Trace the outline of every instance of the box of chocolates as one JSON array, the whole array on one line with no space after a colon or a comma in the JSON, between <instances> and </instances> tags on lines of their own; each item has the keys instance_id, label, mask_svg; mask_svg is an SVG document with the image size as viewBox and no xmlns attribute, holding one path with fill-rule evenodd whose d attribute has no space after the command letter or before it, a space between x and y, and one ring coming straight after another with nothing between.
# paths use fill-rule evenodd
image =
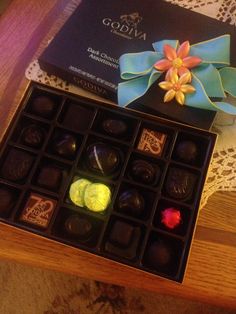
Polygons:
<instances>
[{"instance_id":1,"label":"box of chocolates","mask_svg":"<svg viewBox=\"0 0 236 314\"><path fill-rule=\"evenodd\" d=\"M39 58L40 67L49 74L56 75L72 83L99 95L112 100L117 103L117 85L122 82L119 63L119 58L125 53L138 53L146 51L154 52L152 44L162 40L177 40L181 43L188 41L193 45L226 34L230 34L232 43L236 41L236 34L235 27L209 17L163 1L143 0L128 1L124 7L122 0L111 1L107 0L96 1L92 0L87 0L82 2L53 39ZM128 105L129 107L202 128L209 129L212 125L216 112L212 110L205 110L188 106L179 106L175 101L169 106L164 103L164 92L158 88L158 80L151 87L142 97L135 100ZM236 66L236 45L231 44L231 65Z\"/></svg>"},{"instance_id":2,"label":"box of chocolates","mask_svg":"<svg viewBox=\"0 0 236 314\"><path fill-rule=\"evenodd\" d=\"M31 83L24 96L19 110L2 143L0 155L0 217L1 221L40 235L119 262L141 270L179 282L183 280L184 274L198 214L200 200L216 138L216 134L142 113L83 98L39 84Z\"/></svg>"}]
</instances>

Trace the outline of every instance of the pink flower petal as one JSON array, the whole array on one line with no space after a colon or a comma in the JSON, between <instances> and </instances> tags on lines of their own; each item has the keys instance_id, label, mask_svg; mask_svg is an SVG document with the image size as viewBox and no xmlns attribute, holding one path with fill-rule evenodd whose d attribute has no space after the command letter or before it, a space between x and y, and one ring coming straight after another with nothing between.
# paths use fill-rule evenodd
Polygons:
<instances>
[{"instance_id":1,"label":"pink flower petal","mask_svg":"<svg viewBox=\"0 0 236 314\"><path fill-rule=\"evenodd\" d=\"M186 68L191 68L195 67L201 63L202 61L202 59L196 56L190 56L183 59L183 66L188 67Z\"/></svg>"},{"instance_id":2,"label":"pink flower petal","mask_svg":"<svg viewBox=\"0 0 236 314\"><path fill-rule=\"evenodd\" d=\"M168 70L171 66L172 64L170 63L172 62L166 59L161 59L163 60L160 60L154 64L154 67L159 71L164 71Z\"/></svg>"},{"instance_id":3,"label":"pink flower petal","mask_svg":"<svg viewBox=\"0 0 236 314\"><path fill-rule=\"evenodd\" d=\"M165 47L163 48L165 57L169 60L172 61L177 58L177 54L175 49L171 46L167 44L163 46Z\"/></svg>"},{"instance_id":4,"label":"pink flower petal","mask_svg":"<svg viewBox=\"0 0 236 314\"><path fill-rule=\"evenodd\" d=\"M178 69L178 73L180 77L186 73L187 73L191 72L187 69L189 68L187 68L183 66Z\"/></svg>"},{"instance_id":5,"label":"pink flower petal","mask_svg":"<svg viewBox=\"0 0 236 314\"><path fill-rule=\"evenodd\" d=\"M169 67L171 68L167 71L165 78L166 81L171 81L171 77L173 76L173 71L176 75L177 73L177 69L173 67Z\"/></svg>"},{"instance_id":6,"label":"pink flower petal","mask_svg":"<svg viewBox=\"0 0 236 314\"><path fill-rule=\"evenodd\" d=\"M186 41L182 43L179 48L177 52L177 56L182 59L186 58L188 56L190 49L190 45L189 41Z\"/></svg>"}]
</instances>

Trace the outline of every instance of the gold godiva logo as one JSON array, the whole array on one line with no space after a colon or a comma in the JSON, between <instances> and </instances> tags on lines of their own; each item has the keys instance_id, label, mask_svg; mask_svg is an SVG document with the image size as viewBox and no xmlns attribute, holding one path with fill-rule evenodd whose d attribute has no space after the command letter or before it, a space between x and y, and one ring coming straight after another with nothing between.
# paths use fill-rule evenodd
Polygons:
<instances>
[{"instance_id":1,"label":"gold godiva logo","mask_svg":"<svg viewBox=\"0 0 236 314\"><path fill-rule=\"evenodd\" d=\"M102 21L105 26L109 27L111 32L119 36L123 37L127 39L135 39L146 40L147 35L146 34L146 33L138 29L138 25L142 20L143 18L139 15L140 14L136 12L134 13L122 15L120 16L119 20L117 20L110 18L104 18Z\"/></svg>"}]
</instances>

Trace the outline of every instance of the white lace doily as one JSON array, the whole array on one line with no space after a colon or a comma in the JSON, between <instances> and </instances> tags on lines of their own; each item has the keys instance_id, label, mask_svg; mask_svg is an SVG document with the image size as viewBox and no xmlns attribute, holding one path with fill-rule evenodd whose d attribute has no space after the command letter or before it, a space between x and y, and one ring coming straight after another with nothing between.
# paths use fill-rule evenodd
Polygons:
<instances>
[{"instance_id":1,"label":"white lace doily","mask_svg":"<svg viewBox=\"0 0 236 314\"><path fill-rule=\"evenodd\" d=\"M230 116L219 112L213 127L213 131L217 132L219 136L208 174L208 178L204 190L201 202L201 208L205 205L210 195L217 191L236 191L236 117ZM236 7L235 0L214 0L210 1L198 0L165 0L167 1L207 15L232 24L236 25ZM105 100L80 88L66 82L55 76L49 76L41 70L37 61L33 61L26 70L26 77L31 80L51 86L60 89L84 96L99 99L104 101Z\"/></svg>"}]
</instances>

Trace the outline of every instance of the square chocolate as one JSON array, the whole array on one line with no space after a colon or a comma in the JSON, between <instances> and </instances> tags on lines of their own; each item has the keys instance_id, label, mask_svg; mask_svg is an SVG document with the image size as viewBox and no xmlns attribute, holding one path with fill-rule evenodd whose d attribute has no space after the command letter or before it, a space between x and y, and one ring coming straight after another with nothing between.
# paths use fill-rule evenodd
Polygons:
<instances>
[{"instance_id":1,"label":"square chocolate","mask_svg":"<svg viewBox=\"0 0 236 314\"><path fill-rule=\"evenodd\" d=\"M117 220L114 224L109 237L110 241L122 247L128 247L132 240L134 229L135 228L131 225L125 222Z\"/></svg>"},{"instance_id":2,"label":"square chocolate","mask_svg":"<svg viewBox=\"0 0 236 314\"><path fill-rule=\"evenodd\" d=\"M58 189L62 180L62 170L52 165L44 165L40 170L39 174L37 178L37 184L43 187L51 190L55 190Z\"/></svg>"},{"instance_id":3,"label":"square chocolate","mask_svg":"<svg viewBox=\"0 0 236 314\"><path fill-rule=\"evenodd\" d=\"M92 120L94 114L94 110L88 107L86 108L73 103L71 104L70 104L65 114L62 122L64 126L65 126L76 131L82 132L87 130Z\"/></svg>"},{"instance_id":4,"label":"square chocolate","mask_svg":"<svg viewBox=\"0 0 236 314\"><path fill-rule=\"evenodd\" d=\"M135 226L131 223L125 222L121 220L116 220L113 225L108 236L108 240L105 243L105 251L111 254L128 260L132 260L136 258L140 239L141 235L141 230L139 226Z\"/></svg>"},{"instance_id":5,"label":"square chocolate","mask_svg":"<svg viewBox=\"0 0 236 314\"><path fill-rule=\"evenodd\" d=\"M167 136L166 134L153 130L145 128L142 131L137 147L137 149L143 152L156 156L160 157L162 155L164 148Z\"/></svg>"},{"instance_id":6,"label":"square chocolate","mask_svg":"<svg viewBox=\"0 0 236 314\"><path fill-rule=\"evenodd\" d=\"M24 222L44 228L47 228L49 224L57 203L57 201L39 194L33 193L31 193L21 214L19 220L23 222Z\"/></svg>"}]
</instances>

